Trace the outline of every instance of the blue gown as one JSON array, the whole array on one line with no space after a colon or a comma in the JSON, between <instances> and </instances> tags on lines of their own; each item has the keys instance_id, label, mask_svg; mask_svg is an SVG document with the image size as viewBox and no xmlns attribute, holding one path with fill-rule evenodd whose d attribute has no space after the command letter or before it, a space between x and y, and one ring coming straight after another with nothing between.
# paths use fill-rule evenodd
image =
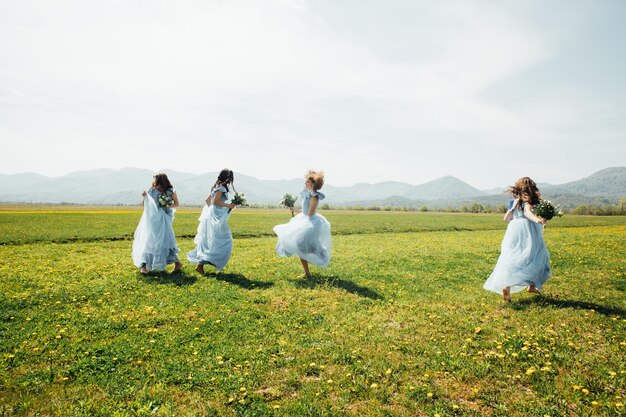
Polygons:
<instances>
[{"instance_id":1,"label":"blue gown","mask_svg":"<svg viewBox=\"0 0 626 417\"><path fill-rule=\"evenodd\" d=\"M142 216L134 234L134 238L132 248L132 257L134 265L140 268L144 265L148 270L155 271L165 270L166 265L179 261L178 254L180 250L177 246L176 240L172 225L174 218L175 209L160 207L157 200L161 192L154 188L150 188L144 200ZM175 190L171 189L166 192L173 194Z\"/></svg>"},{"instance_id":2,"label":"blue gown","mask_svg":"<svg viewBox=\"0 0 626 417\"><path fill-rule=\"evenodd\" d=\"M196 247L191 251L187 253L187 258L191 263L204 265L209 264L214 265L217 271L223 270L228 261L232 252L233 242L233 238L227 222L230 216L228 207L214 205L215 195L218 190L222 192L221 201L224 202L227 200L227 189L223 186L211 191L211 206L205 205L199 219L199 223L194 241Z\"/></svg>"},{"instance_id":3,"label":"blue gown","mask_svg":"<svg viewBox=\"0 0 626 417\"><path fill-rule=\"evenodd\" d=\"M525 217L523 210L525 202L520 209L513 209L513 218L508 225L501 246L501 253L494 270L483 286L484 289L501 294L504 288L509 287L511 293L520 291L532 284L539 290L551 275L550 256L545 244L543 234L543 225L534 222ZM509 209L513 206L514 202L509 202Z\"/></svg>"},{"instance_id":4,"label":"blue gown","mask_svg":"<svg viewBox=\"0 0 626 417\"><path fill-rule=\"evenodd\" d=\"M277 225L273 229L278 237L276 248L277 255L284 257L296 256L320 267L326 268L331 258L332 245L330 224L324 216L317 214L317 209L310 218L308 214L310 206L311 197L316 196L322 201L325 197L323 193L313 191L311 192L305 189L301 194L302 202L302 212L295 216L286 224Z\"/></svg>"}]
</instances>

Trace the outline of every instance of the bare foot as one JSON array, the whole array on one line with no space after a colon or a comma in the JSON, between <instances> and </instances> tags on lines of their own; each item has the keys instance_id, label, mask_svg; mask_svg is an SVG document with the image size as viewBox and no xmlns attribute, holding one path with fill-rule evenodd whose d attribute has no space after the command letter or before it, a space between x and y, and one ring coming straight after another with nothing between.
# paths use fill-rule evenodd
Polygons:
<instances>
[{"instance_id":1,"label":"bare foot","mask_svg":"<svg viewBox=\"0 0 626 417\"><path fill-rule=\"evenodd\" d=\"M309 270L308 263L306 260L300 259L304 270L304 272L307 278L311 278L311 274Z\"/></svg>"},{"instance_id":2,"label":"bare foot","mask_svg":"<svg viewBox=\"0 0 626 417\"><path fill-rule=\"evenodd\" d=\"M503 296L504 301L511 302L510 288L508 287L507 287L502 290Z\"/></svg>"},{"instance_id":3,"label":"bare foot","mask_svg":"<svg viewBox=\"0 0 626 417\"><path fill-rule=\"evenodd\" d=\"M175 273L181 270L182 268L182 263L180 262L176 262L175 265L174 270L173 268L172 273Z\"/></svg>"},{"instance_id":4,"label":"bare foot","mask_svg":"<svg viewBox=\"0 0 626 417\"><path fill-rule=\"evenodd\" d=\"M140 273L143 275L147 275L149 271L147 269L145 266L142 266L140 270Z\"/></svg>"},{"instance_id":5,"label":"bare foot","mask_svg":"<svg viewBox=\"0 0 626 417\"><path fill-rule=\"evenodd\" d=\"M541 294L541 291L537 289L534 285L530 285L527 290L529 293L540 294Z\"/></svg>"},{"instance_id":6,"label":"bare foot","mask_svg":"<svg viewBox=\"0 0 626 417\"><path fill-rule=\"evenodd\" d=\"M202 275L204 275L205 274L204 267L203 265L199 264L198 264L195 269L196 271Z\"/></svg>"}]
</instances>

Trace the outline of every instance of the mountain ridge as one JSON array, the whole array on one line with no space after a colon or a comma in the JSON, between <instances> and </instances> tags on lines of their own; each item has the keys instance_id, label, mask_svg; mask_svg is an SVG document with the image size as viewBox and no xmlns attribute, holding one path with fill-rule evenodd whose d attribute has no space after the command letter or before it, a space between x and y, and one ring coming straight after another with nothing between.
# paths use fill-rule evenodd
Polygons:
<instances>
[{"instance_id":1,"label":"mountain ridge","mask_svg":"<svg viewBox=\"0 0 626 417\"><path fill-rule=\"evenodd\" d=\"M153 172L142 168L126 167L119 170L114 170L106 168L73 172L59 177L48 177L36 173L0 174L0 202L11 203L43 203L106 204L112 205L139 204L141 191L148 188ZM503 189L480 190L454 176L447 175L421 184L412 184L396 181L385 181L378 183L358 183L348 186L324 185L324 192L328 198L328 203L334 206L359 205L365 206L378 205L396 205L440 207L445 206L455 207L470 201L503 202L508 198ZM545 197L562 196L571 204L589 204L593 201L617 202L619 198L626 197L626 167L609 167L577 180L558 185L544 183L540 189ZM303 187L303 179L265 180L241 173L235 173L235 189L245 193L250 204L276 205L283 193L298 194ZM217 177L218 171L194 174L172 170L165 170L176 188L182 203L188 205L201 205Z\"/></svg>"}]
</instances>

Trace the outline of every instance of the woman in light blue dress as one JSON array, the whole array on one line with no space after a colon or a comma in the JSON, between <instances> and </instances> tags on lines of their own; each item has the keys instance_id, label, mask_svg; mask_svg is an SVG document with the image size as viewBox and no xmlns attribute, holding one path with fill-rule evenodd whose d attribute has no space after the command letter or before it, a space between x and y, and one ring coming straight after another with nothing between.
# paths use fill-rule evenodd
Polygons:
<instances>
[{"instance_id":1,"label":"woman in light blue dress","mask_svg":"<svg viewBox=\"0 0 626 417\"><path fill-rule=\"evenodd\" d=\"M132 249L132 258L134 263L144 275L151 271L163 271L168 264L176 263L172 272L177 272L183 267L178 257L180 250L177 245L172 225L174 218L175 208L179 206L177 194L166 174L158 173L153 178L152 186L147 193L142 193L144 210L138 226L134 234Z\"/></svg>"},{"instance_id":2,"label":"woman in light blue dress","mask_svg":"<svg viewBox=\"0 0 626 417\"><path fill-rule=\"evenodd\" d=\"M511 301L511 294L528 288L528 292L539 293L543 285L551 275L550 260L550 255L544 242L543 231L546 220L535 215L532 210L535 205L539 203L541 195L534 181L527 177L523 177L517 181L515 185L508 189L515 199L511 201L503 220L508 223L507 229L501 245L501 253L493 272L483 286L486 289L503 295L505 301Z\"/></svg>"},{"instance_id":3,"label":"woman in light blue dress","mask_svg":"<svg viewBox=\"0 0 626 417\"><path fill-rule=\"evenodd\" d=\"M224 268L228 261L232 252L233 238L227 222L230 216L230 211L237 205L227 203L227 194L232 186L234 179L233 171L224 168L220 173L217 180L205 202L194 241L196 247L191 251L187 253L187 259L193 264L197 264L196 271L204 275L204 265L209 264L214 266L218 272Z\"/></svg>"},{"instance_id":4,"label":"woman in light blue dress","mask_svg":"<svg viewBox=\"0 0 626 417\"><path fill-rule=\"evenodd\" d=\"M306 277L311 277L308 262L321 267L326 268L331 258L332 245L330 224L325 217L317 213L317 208L320 200L326 198L319 190L323 186L324 178L323 172L309 171L306 176L305 189L301 192L302 204L302 212L291 219L289 223L275 226L273 230L279 238L276 247L277 255L285 257L298 256L302 264Z\"/></svg>"}]
</instances>

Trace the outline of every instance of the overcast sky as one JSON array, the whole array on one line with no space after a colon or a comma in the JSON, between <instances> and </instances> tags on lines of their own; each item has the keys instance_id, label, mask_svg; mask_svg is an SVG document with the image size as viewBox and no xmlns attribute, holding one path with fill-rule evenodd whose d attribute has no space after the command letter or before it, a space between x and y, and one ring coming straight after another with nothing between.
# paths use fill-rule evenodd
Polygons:
<instances>
[{"instance_id":1,"label":"overcast sky","mask_svg":"<svg viewBox=\"0 0 626 417\"><path fill-rule=\"evenodd\" d=\"M267 180L299 177L307 168L325 169L328 182L337 185L394 180L417 184L452 174L481 189L505 185L526 174L541 182L561 183L583 177L605 167L626 165L626 1L418 1L370 0L96 1L56 1L0 0L0 173L36 172L56 176L79 170L132 167L201 173L226 167Z\"/></svg>"}]
</instances>

